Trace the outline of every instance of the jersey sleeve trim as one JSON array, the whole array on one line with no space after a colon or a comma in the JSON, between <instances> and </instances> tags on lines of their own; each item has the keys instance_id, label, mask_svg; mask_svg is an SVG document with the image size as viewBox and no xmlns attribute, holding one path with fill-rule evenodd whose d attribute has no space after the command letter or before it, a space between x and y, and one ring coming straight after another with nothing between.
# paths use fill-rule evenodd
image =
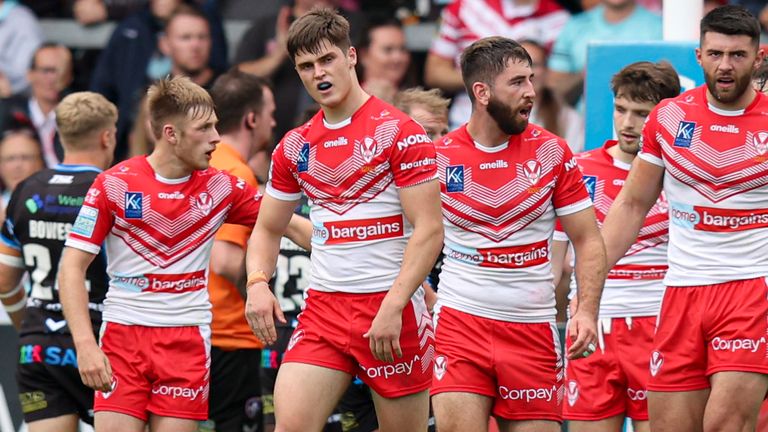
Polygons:
<instances>
[{"instance_id":1,"label":"jersey sleeve trim","mask_svg":"<svg viewBox=\"0 0 768 432\"><path fill-rule=\"evenodd\" d=\"M101 247L90 243L74 239L70 237L66 240L65 246L70 247L90 253L95 255L99 253L101 249Z\"/></svg>"},{"instance_id":2,"label":"jersey sleeve trim","mask_svg":"<svg viewBox=\"0 0 768 432\"><path fill-rule=\"evenodd\" d=\"M593 206L591 199L587 198L577 202L573 204L558 208L554 209L557 216L564 216L575 213Z\"/></svg>"},{"instance_id":3,"label":"jersey sleeve trim","mask_svg":"<svg viewBox=\"0 0 768 432\"><path fill-rule=\"evenodd\" d=\"M565 242L569 242L569 238L565 232L556 230L553 234L552 240L555 241Z\"/></svg>"},{"instance_id":4,"label":"jersey sleeve trim","mask_svg":"<svg viewBox=\"0 0 768 432\"><path fill-rule=\"evenodd\" d=\"M266 193L272 197L282 201L295 201L301 199L301 192L293 193L286 193L278 190L272 186L271 180L267 185L266 189Z\"/></svg>"},{"instance_id":5,"label":"jersey sleeve trim","mask_svg":"<svg viewBox=\"0 0 768 432\"><path fill-rule=\"evenodd\" d=\"M640 152L639 157L643 160L647 162L651 163L660 167L665 167L664 161L662 159L648 153Z\"/></svg>"},{"instance_id":6,"label":"jersey sleeve trim","mask_svg":"<svg viewBox=\"0 0 768 432\"><path fill-rule=\"evenodd\" d=\"M435 173L434 175L429 178L419 180L413 183L406 184L406 185L396 186L397 189L400 189L413 187L426 183L430 182L439 178L438 173Z\"/></svg>"},{"instance_id":7,"label":"jersey sleeve trim","mask_svg":"<svg viewBox=\"0 0 768 432\"><path fill-rule=\"evenodd\" d=\"M9 238L4 235L0 234L0 240L2 243L4 245L15 250L19 250L21 249L21 245L20 244L17 240Z\"/></svg>"}]
</instances>

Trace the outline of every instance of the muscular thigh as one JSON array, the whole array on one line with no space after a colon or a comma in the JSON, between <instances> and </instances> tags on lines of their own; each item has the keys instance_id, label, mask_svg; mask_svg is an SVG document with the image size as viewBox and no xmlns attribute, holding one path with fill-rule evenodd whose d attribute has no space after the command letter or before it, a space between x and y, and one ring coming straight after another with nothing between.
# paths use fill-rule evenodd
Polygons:
<instances>
[{"instance_id":1,"label":"muscular thigh","mask_svg":"<svg viewBox=\"0 0 768 432\"><path fill-rule=\"evenodd\" d=\"M274 395L275 419L279 430L282 424L284 430L312 431L321 429L349 384L352 378L347 372L309 364L294 362L287 362L282 364L278 372Z\"/></svg>"}]
</instances>

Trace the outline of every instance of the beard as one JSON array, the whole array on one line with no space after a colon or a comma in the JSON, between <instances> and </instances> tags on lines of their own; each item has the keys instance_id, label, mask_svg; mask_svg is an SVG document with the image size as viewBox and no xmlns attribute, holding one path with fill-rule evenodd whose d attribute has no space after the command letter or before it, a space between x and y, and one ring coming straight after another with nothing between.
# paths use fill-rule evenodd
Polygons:
<instances>
[{"instance_id":1,"label":"beard","mask_svg":"<svg viewBox=\"0 0 768 432\"><path fill-rule=\"evenodd\" d=\"M517 135L522 133L528 127L528 119L516 120L517 111L514 110L494 96L491 96L487 108L487 112L496 122L500 130L509 135Z\"/></svg>"},{"instance_id":2,"label":"beard","mask_svg":"<svg viewBox=\"0 0 768 432\"><path fill-rule=\"evenodd\" d=\"M727 104L733 103L741 97L749 88L752 84L751 76L748 75L742 76L735 74L733 76L734 84L733 88L725 90L721 90L717 88L717 79L716 75L711 75L705 72L705 78L707 87L709 91L719 102Z\"/></svg>"},{"instance_id":3,"label":"beard","mask_svg":"<svg viewBox=\"0 0 768 432\"><path fill-rule=\"evenodd\" d=\"M641 146L640 139L633 143L626 143L621 139L619 139L618 142L620 150L625 153L633 155L637 155L639 153Z\"/></svg>"}]
</instances>

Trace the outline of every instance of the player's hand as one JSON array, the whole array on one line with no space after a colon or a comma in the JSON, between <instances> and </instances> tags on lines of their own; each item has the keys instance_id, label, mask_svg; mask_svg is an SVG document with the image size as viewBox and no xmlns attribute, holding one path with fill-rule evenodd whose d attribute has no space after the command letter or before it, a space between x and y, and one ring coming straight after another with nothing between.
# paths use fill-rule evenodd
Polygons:
<instances>
[{"instance_id":1,"label":"player's hand","mask_svg":"<svg viewBox=\"0 0 768 432\"><path fill-rule=\"evenodd\" d=\"M277 334L274 319L275 315L281 323L287 323L278 301L265 282L258 282L247 287L247 296L245 308L245 317L255 336L267 345L271 345L277 341Z\"/></svg>"},{"instance_id":2,"label":"player's hand","mask_svg":"<svg viewBox=\"0 0 768 432\"><path fill-rule=\"evenodd\" d=\"M108 392L112 391L112 371L110 363L107 357L95 342L85 346L78 347L77 352L77 359L78 369L82 380L85 385L97 391Z\"/></svg>"},{"instance_id":3,"label":"player's hand","mask_svg":"<svg viewBox=\"0 0 768 432\"><path fill-rule=\"evenodd\" d=\"M396 355L398 359L403 356L399 341L402 325L402 310L396 307L391 306L384 301L373 320L369 330L362 336L369 339L369 346L374 357L378 360L393 363Z\"/></svg>"},{"instance_id":4,"label":"player's hand","mask_svg":"<svg viewBox=\"0 0 768 432\"><path fill-rule=\"evenodd\" d=\"M567 355L570 360L575 360L587 357L596 351L597 345L597 320L596 316L582 310L573 314L569 322L568 335L572 343L568 350Z\"/></svg>"}]
</instances>

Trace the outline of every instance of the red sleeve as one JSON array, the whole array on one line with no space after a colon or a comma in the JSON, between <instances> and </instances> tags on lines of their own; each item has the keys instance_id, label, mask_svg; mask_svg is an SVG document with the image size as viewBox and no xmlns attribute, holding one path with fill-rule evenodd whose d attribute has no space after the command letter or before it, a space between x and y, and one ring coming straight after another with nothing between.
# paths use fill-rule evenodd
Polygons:
<instances>
[{"instance_id":1,"label":"red sleeve","mask_svg":"<svg viewBox=\"0 0 768 432\"><path fill-rule=\"evenodd\" d=\"M437 178L436 153L434 145L421 126L413 120L408 120L403 125L399 132L391 149L389 161L394 175L395 185L399 188L412 186Z\"/></svg>"},{"instance_id":2,"label":"red sleeve","mask_svg":"<svg viewBox=\"0 0 768 432\"><path fill-rule=\"evenodd\" d=\"M639 156L644 160L659 166L664 166L661 147L656 138L658 127L658 105L650 113L643 128L641 144L641 151Z\"/></svg>"},{"instance_id":3,"label":"red sleeve","mask_svg":"<svg viewBox=\"0 0 768 432\"><path fill-rule=\"evenodd\" d=\"M227 174L232 184L232 192L229 197L232 205L227 215L226 223L243 225L252 228L255 224L260 206L262 195L257 189L247 183L246 181L234 176Z\"/></svg>"},{"instance_id":4,"label":"red sleeve","mask_svg":"<svg viewBox=\"0 0 768 432\"><path fill-rule=\"evenodd\" d=\"M73 247L94 254L98 254L104 240L114 224L114 215L110 206L104 184L104 174L100 174L96 179L87 193L76 220L67 238L66 246Z\"/></svg>"},{"instance_id":5,"label":"red sleeve","mask_svg":"<svg viewBox=\"0 0 768 432\"><path fill-rule=\"evenodd\" d=\"M296 141L303 141L301 135L294 133L289 133L274 150L271 162L269 180L267 186L267 193L271 196L280 200L289 201L300 199L301 195L301 189L294 174L294 170L299 171L303 168L306 172L308 168L309 158L309 144L305 142L293 142Z\"/></svg>"},{"instance_id":6,"label":"red sleeve","mask_svg":"<svg viewBox=\"0 0 768 432\"><path fill-rule=\"evenodd\" d=\"M580 211L592 205L587 189L583 181L582 174L574 157L570 149L563 140L558 140L558 144L563 150L563 155L560 166L555 169L558 170L553 198L554 207L557 215L562 216Z\"/></svg>"}]
</instances>

